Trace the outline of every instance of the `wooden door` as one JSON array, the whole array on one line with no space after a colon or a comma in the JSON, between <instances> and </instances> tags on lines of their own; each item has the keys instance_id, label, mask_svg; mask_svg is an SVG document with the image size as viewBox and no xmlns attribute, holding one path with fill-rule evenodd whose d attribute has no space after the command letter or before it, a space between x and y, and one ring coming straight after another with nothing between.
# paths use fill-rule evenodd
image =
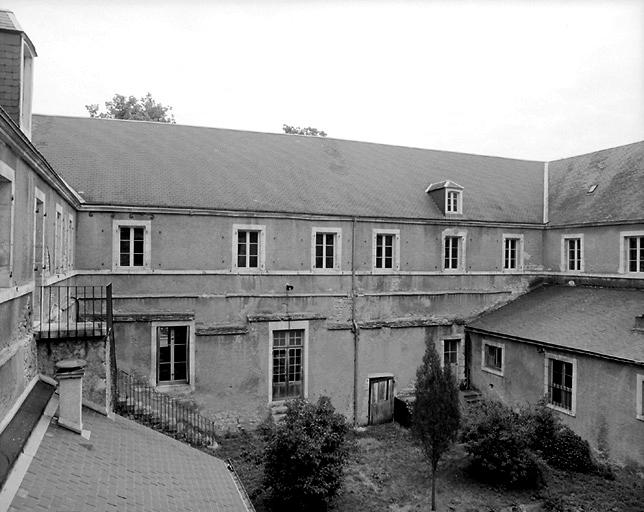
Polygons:
<instances>
[{"instance_id":1,"label":"wooden door","mask_svg":"<svg viewBox=\"0 0 644 512\"><path fill-rule=\"evenodd\" d=\"M381 377L377 378L373 378L369 380L369 413L368 424L373 425L388 422L393 420L394 401L393 398L394 384L393 377Z\"/></svg>"}]
</instances>

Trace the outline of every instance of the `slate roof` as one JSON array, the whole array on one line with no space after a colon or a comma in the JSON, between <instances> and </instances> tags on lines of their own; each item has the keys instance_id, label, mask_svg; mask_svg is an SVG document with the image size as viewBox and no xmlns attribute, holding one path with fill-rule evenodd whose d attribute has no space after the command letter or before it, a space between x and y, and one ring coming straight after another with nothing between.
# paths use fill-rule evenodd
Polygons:
<instances>
[{"instance_id":1,"label":"slate roof","mask_svg":"<svg viewBox=\"0 0 644 512\"><path fill-rule=\"evenodd\" d=\"M32 141L56 170L90 204L184 207L231 210L352 215L386 218L445 219L444 215L425 192L428 184L450 179L465 187L462 220L539 223L542 219L543 162L536 162L334 139L197 127L157 123L36 115L33 119Z\"/></svg>"},{"instance_id":2,"label":"slate roof","mask_svg":"<svg viewBox=\"0 0 644 512\"><path fill-rule=\"evenodd\" d=\"M22 32L22 30L13 12L11 11L0 9L0 30L7 30L11 31Z\"/></svg>"},{"instance_id":3,"label":"slate roof","mask_svg":"<svg viewBox=\"0 0 644 512\"><path fill-rule=\"evenodd\" d=\"M9 508L9 512L30 511L63 511L68 512L96 510L114 510L134 512L179 511L248 512L228 469L223 461L150 429L118 416L114 421L87 409L83 409L83 426L91 432L90 440L51 423Z\"/></svg>"},{"instance_id":4,"label":"slate roof","mask_svg":"<svg viewBox=\"0 0 644 512\"><path fill-rule=\"evenodd\" d=\"M636 220L644 220L644 141L632 144L556 161L549 163L549 198L550 224L554 225L611 221ZM587 193L590 187L596 184L598 188L591 194Z\"/></svg>"},{"instance_id":5,"label":"slate roof","mask_svg":"<svg viewBox=\"0 0 644 512\"><path fill-rule=\"evenodd\" d=\"M518 338L551 344L601 355L616 357L644 364L644 332L634 330L635 317L644 314L644 290L616 288L576 287L551 285L535 290L496 310L480 317L467 325L473 328Z\"/></svg>"}]
</instances>

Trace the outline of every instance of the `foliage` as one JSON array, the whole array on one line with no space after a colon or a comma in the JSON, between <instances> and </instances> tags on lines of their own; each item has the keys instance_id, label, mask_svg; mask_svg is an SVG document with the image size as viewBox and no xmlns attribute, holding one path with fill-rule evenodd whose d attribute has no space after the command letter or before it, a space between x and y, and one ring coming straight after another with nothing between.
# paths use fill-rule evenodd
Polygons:
<instances>
[{"instance_id":1,"label":"foliage","mask_svg":"<svg viewBox=\"0 0 644 512\"><path fill-rule=\"evenodd\" d=\"M529 447L530 441L530 432L518 414L499 402L493 401L485 401L475 406L462 431L462 439L466 446L466 451L473 457L472 468L476 475L487 480L512 487L534 487L540 485L542 478L541 471L536 457Z\"/></svg>"},{"instance_id":2,"label":"foliage","mask_svg":"<svg viewBox=\"0 0 644 512\"><path fill-rule=\"evenodd\" d=\"M105 101L105 112L99 112L99 104L93 104L84 106L88 111L91 118L151 121L170 123L175 123L173 114L171 113L172 107L163 105L152 98L151 94L148 91L147 95L139 99L133 96L126 97L119 94L115 94L111 101Z\"/></svg>"},{"instance_id":3,"label":"foliage","mask_svg":"<svg viewBox=\"0 0 644 512\"><path fill-rule=\"evenodd\" d=\"M309 510L324 509L328 501L338 492L342 483L344 467L349 453L347 438L348 428L344 417L336 413L328 397L321 397L315 405L304 400L295 400L288 403L286 415L281 424L278 424L266 446L264 457L264 484L273 510Z\"/></svg>"},{"instance_id":4,"label":"foliage","mask_svg":"<svg viewBox=\"0 0 644 512\"><path fill-rule=\"evenodd\" d=\"M289 134L293 134L309 136L313 136L326 137L327 133L321 130L311 127L297 127L285 124L283 124L283 129L284 133Z\"/></svg>"},{"instance_id":5,"label":"foliage","mask_svg":"<svg viewBox=\"0 0 644 512\"><path fill-rule=\"evenodd\" d=\"M422 365L417 369L416 380L414 409L412 419L412 431L415 437L420 443L432 470L432 510L435 510L435 475L439 460L456 438L460 422L460 414L458 389L455 378L451 373L449 365L441 366L439 357L433 344L429 344L424 355Z\"/></svg>"}]
</instances>

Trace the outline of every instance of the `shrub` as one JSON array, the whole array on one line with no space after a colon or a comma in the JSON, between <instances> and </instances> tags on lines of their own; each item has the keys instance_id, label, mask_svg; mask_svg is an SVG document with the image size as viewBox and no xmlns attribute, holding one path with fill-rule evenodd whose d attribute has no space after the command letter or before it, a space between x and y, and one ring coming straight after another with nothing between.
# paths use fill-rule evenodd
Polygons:
<instances>
[{"instance_id":1,"label":"shrub","mask_svg":"<svg viewBox=\"0 0 644 512\"><path fill-rule=\"evenodd\" d=\"M286 415L281 424L278 424L268 442L264 454L264 484L268 497L268 502L274 510L324 510L328 501L335 495L341 486L344 467L348 453L347 433L348 427L343 416L335 412L328 397L321 397L315 405L303 400L296 400L288 403Z\"/></svg>"},{"instance_id":2,"label":"shrub","mask_svg":"<svg viewBox=\"0 0 644 512\"><path fill-rule=\"evenodd\" d=\"M537 458L529 447L529 432L519 415L499 402L482 402L472 410L461 433L466 450L472 457L472 468L478 477L500 484L512 487L536 487L542 483L542 475Z\"/></svg>"}]
</instances>

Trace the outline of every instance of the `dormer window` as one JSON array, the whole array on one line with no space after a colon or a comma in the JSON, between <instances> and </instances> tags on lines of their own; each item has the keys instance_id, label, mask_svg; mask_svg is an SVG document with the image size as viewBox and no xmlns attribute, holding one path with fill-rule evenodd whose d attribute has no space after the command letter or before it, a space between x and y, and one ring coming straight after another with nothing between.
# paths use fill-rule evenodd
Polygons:
<instances>
[{"instance_id":1,"label":"dormer window","mask_svg":"<svg viewBox=\"0 0 644 512\"><path fill-rule=\"evenodd\" d=\"M461 206L461 197L462 191L458 190L454 190L446 189L446 213L458 214L462 213Z\"/></svg>"},{"instance_id":2,"label":"dormer window","mask_svg":"<svg viewBox=\"0 0 644 512\"><path fill-rule=\"evenodd\" d=\"M428 186L425 192L430 196L436 205L444 215L448 215L462 214L463 202L463 187L449 180L433 183Z\"/></svg>"}]
</instances>

